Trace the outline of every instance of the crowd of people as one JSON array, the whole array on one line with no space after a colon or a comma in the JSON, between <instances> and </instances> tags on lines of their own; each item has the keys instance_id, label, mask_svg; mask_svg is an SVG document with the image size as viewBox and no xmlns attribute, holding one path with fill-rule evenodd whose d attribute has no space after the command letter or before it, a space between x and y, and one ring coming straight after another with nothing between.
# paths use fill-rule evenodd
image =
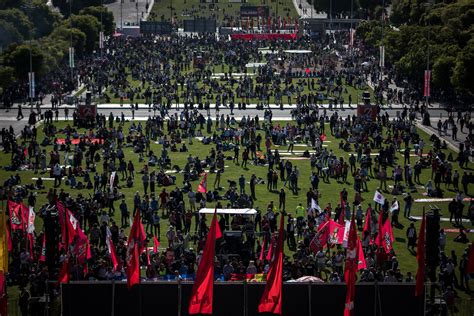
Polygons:
<instances>
[{"instance_id":1,"label":"crowd of people","mask_svg":"<svg viewBox=\"0 0 474 316\"><path fill-rule=\"evenodd\" d=\"M66 258L74 263L69 271L73 280L124 280L125 274L127 232L132 219L139 211L151 246L154 236L160 241L160 247L143 253L140 262L147 280L193 278L202 253L208 230L208 219L198 211L204 207L229 208L258 208L255 216L221 215L218 222L225 237L218 241L215 262L216 278L227 281L255 278L268 271L279 215L288 214L285 227L287 247L283 270L284 281L306 276L316 276L326 282L342 282L345 248L336 243L317 251L312 250L311 243L324 221L346 221L354 214L361 232L366 266L359 276L360 282L414 282L413 272L400 270L396 247L382 256L374 242L379 232L378 217L390 221L393 227L400 227L399 214L403 200L405 218L411 218L412 196L422 185L427 197L442 198L450 192L456 196L449 205L449 210L462 236L457 241L469 243L462 225L463 217L474 223L474 202L463 199L472 195L473 172L467 170L472 149L469 140L456 156L446 150L446 143L434 134L429 147L412 122L416 113L423 114L427 106L417 107L417 99L397 117L391 117L379 107L376 119L359 116L345 116L317 108L318 93L338 101L346 95L345 86L364 87L366 82L378 74L376 69L359 66L364 54L364 50L338 61L325 56L326 42L304 38L294 42L270 43L270 49L280 53L264 58L268 65L259 67L252 75L235 78L226 74L223 80L211 77L216 67L229 67L228 72L247 72L245 65L251 61L264 61L258 45L220 41L206 36L201 38L141 39L110 43L109 52L104 59L85 62L78 73L79 79L93 90L107 92L134 105L137 99L144 99L150 107L150 117L144 122L127 122L124 116L97 114L94 126L81 133L75 113L72 121L63 126L49 120L38 130L34 125L25 127L18 139L12 127L1 131L4 156L10 162L3 167L12 174L2 182L0 194L3 200L26 203L43 221L43 229L38 225L33 247L27 247L25 231L13 230L8 282L28 289L30 296L42 296L47 290L46 281L57 279L58 269ZM438 279L444 292L470 288L466 273L467 253L445 252L447 234L441 230L439 240L440 266ZM58 201L70 210L90 241L90 258L82 263L64 246L57 247L61 240L61 222ZM255 99L262 109L263 117L246 115L239 122L231 115L219 114L219 107L243 108ZM268 105L294 102L298 105L291 113L294 120L288 123L274 122ZM394 201L374 202L367 198L368 181L379 181L379 192L397 197ZM336 181L342 188L339 201L328 201L326 186ZM328 135L339 141L338 148L349 154L340 157L323 143ZM302 57L285 57L284 49L309 49L317 53ZM285 195L303 196L302 188L308 189L302 201L294 210L289 208ZM297 144L305 144L301 163L287 158ZM215 182L203 191L196 185L206 173L215 175ZM412 225L407 230L408 248L414 251L417 238L416 226ZM194 52L204 48L208 66L193 65ZM120 264L115 270L110 259L108 237L113 241ZM142 85L133 87L127 79L127 68ZM185 109L171 114L172 105L184 101ZM231 178L225 164L232 163L239 175ZM472 122L468 115L460 115L467 125L472 140ZM275 204L260 186L279 195ZM23 171L33 171L36 179L31 181L21 176ZM248 172L250 166L257 166L267 177ZM204 149L197 154L189 152L196 142ZM37 203L38 196L47 187L45 203ZM431 172L430 181L422 183L420 176ZM47 238L56 242L44 244L46 230L54 235ZM301 178L302 168L310 170L310 178ZM241 231L239 237L226 237L229 231ZM377 98L382 99L385 92L381 87L376 89ZM211 117L210 102L216 104L215 117ZM54 180L53 186L45 186L48 177ZM394 92L402 101L406 92Z\"/></svg>"}]
</instances>

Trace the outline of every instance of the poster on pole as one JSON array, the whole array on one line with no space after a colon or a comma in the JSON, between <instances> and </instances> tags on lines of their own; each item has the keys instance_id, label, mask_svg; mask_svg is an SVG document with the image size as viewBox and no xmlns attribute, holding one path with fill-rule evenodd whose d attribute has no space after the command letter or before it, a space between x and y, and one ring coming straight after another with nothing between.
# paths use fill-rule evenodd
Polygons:
<instances>
[{"instance_id":1,"label":"poster on pole","mask_svg":"<svg viewBox=\"0 0 474 316\"><path fill-rule=\"evenodd\" d=\"M424 97L430 97L430 87L431 71L429 70L425 70L424 75Z\"/></svg>"},{"instance_id":2,"label":"poster on pole","mask_svg":"<svg viewBox=\"0 0 474 316\"><path fill-rule=\"evenodd\" d=\"M34 99L35 97L35 76L34 72L30 72L28 73L29 85L29 95L30 99Z\"/></svg>"},{"instance_id":3,"label":"poster on pole","mask_svg":"<svg viewBox=\"0 0 474 316\"><path fill-rule=\"evenodd\" d=\"M384 59L384 55L385 51L384 50L384 46L381 46L379 47L380 51L380 57L379 64L380 68L384 68L385 61Z\"/></svg>"},{"instance_id":4,"label":"poster on pole","mask_svg":"<svg viewBox=\"0 0 474 316\"><path fill-rule=\"evenodd\" d=\"M70 68L74 68L75 67L74 62L74 49L73 47L69 47L69 66Z\"/></svg>"}]
</instances>

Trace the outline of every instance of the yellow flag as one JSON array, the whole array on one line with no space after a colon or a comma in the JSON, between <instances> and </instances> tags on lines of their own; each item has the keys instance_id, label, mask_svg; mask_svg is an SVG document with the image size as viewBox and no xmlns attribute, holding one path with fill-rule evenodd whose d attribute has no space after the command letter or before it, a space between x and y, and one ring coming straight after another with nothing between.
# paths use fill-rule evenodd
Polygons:
<instances>
[{"instance_id":1,"label":"yellow flag","mask_svg":"<svg viewBox=\"0 0 474 316\"><path fill-rule=\"evenodd\" d=\"M0 210L0 272L7 273L8 271L8 256L7 235L7 229L5 212L4 210Z\"/></svg>"}]
</instances>

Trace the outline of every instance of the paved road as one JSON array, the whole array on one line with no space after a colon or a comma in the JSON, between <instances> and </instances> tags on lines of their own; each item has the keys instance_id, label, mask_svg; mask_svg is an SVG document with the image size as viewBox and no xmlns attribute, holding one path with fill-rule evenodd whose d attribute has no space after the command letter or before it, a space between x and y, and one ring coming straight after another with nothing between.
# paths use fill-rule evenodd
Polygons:
<instances>
[{"instance_id":1,"label":"paved road","mask_svg":"<svg viewBox=\"0 0 474 316\"><path fill-rule=\"evenodd\" d=\"M121 16L123 25L137 25L137 21L146 20L154 4L154 0L153 0L118 0L112 3L103 5L110 11L113 13L117 28L121 29ZM138 12L138 19L137 16L137 10ZM122 5L120 2L122 1Z\"/></svg>"}]
</instances>

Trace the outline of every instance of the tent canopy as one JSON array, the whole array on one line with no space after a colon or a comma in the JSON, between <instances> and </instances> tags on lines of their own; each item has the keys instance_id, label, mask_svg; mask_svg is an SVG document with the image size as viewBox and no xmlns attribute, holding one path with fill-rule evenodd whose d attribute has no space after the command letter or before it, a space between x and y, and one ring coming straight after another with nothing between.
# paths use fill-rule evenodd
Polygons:
<instances>
[{"instance_id":1,"label":"tent canopy","mask_svg":"<svg viewBox=\"0 0 474 316\"><path fill-rule=\"evenodd\" d=\"M217 208L217 214L222 214L241 215L254 215L258 212L254 209L247 209L249 208L241 209L221 209ZM201 214L214 214L215 209L213 208L204 208L199 210L200 215Z\"/></svg>"}]
</instances>

